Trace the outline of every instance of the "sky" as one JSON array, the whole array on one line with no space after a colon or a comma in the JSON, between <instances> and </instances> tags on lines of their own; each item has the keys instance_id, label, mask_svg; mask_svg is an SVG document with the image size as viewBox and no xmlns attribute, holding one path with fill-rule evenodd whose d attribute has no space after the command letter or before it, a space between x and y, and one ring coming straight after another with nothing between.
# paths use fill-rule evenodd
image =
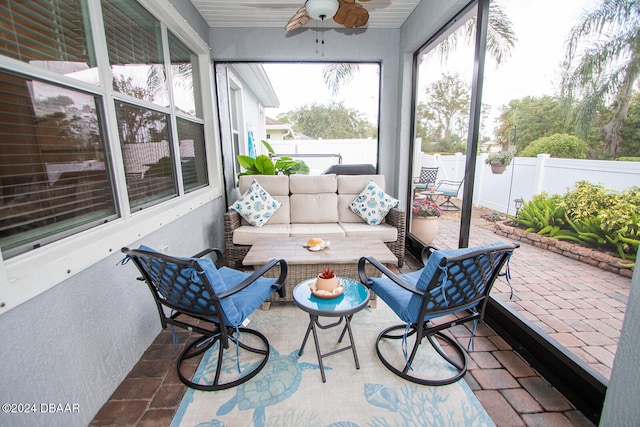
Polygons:
<instances>
[{"instance_id":1,"label":"sky","mask_svg":"<svg viewBox=\"0 0 640 427\"><path fill-rule=\"evenodd\" d=\"M280 108L266 108L266 115L275 119L278 114L287 112L304 105L309 105L314 102L318 104L328 104L332 102L343 102L347 108L352 108L362 113L373 123L377 122L379 100L379 64L359 64L359 70L351 83L347 85L334 97L324 83L322 71L326 65L321 63L311 64L278 64L263 64L280 102Z\"/></svg>"},{"instance_id":2,"label":"sky","mask_svg":"<svg viewBox=\"0 0 640 427\"><path fill-rule=\"evenodd\" d=\"M498 67L488 57L485 69L483 104L491 105L491 112L486 127L489 132L495 127L495 120L499 113L499 107L507 104L511 100L528 96L557 95L560 81L559 68L564 56L567 33L584 11L592 9L601 0L537 0L533 2L522 0L499 0L500 4L509 16L518 39L509 57ZM378 111L378 75L377 66L362 66L354 81L337 96L332 98L323 81L322 74L323 64L265 64L265 68L281 104L279 109L266 108L266 114L274 118L279 114L313 102L326 104L332 101L345 103L348 108L353 108L363 113L371 121L376 122ZM446 66L446 71L457 71L470 81L473 63L473 50L459 52L457 58L451 55ZM431 82L439 77L441 69L427 73L431 78L421 80L421 92Z\"/></svg>"}]
</instances>

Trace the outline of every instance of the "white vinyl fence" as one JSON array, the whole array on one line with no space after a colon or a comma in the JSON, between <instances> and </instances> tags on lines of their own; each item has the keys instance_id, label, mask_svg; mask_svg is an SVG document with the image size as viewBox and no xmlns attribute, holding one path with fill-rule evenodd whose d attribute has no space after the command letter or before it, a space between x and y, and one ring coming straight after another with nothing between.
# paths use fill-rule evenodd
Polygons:
<instances>
[{"instance_id":1,"label":"white vinyl fence","mask_svg":"<svg viewBox=\"0 0 640 427\"><path fill-rule=\"evenodd\" d=\"M511 215L515 214L514 199L531 200L532 196L540 193L557 194L561 195L574 188L577 181L585 181L601 185L608 190L620 191L635 186L640 188L640 162L629 162L552 158L546 154L540 154L537 158L516 157L503 174L492 174L490 166L485 164L486 154L482 154L477 157L473 204ZM439 166L438 179L462 180L464 174L466 156L459 154L448 156L422 154L420 166Z\"/></svg>"},{"instance_id":2,"label":"white vinyl fence","mask_svg":"<svg viewBox=\"0 0 640 427\"><path fill-rule=\"evenodd\" d=\"M268 141L277 154L287 154L294 158L299 154L327 154L327 157L310 158L306 157L298 157L306 162L311 170L310 174L315 176L319 174L330 166L338 163L338 154L342 163L347 164L361 164L360 163L376 165L377 161L377 139L367 138L365 139L317 140L302 140ZM332 154L337 157L331 157Z\"/></svg>"}]
</instances>

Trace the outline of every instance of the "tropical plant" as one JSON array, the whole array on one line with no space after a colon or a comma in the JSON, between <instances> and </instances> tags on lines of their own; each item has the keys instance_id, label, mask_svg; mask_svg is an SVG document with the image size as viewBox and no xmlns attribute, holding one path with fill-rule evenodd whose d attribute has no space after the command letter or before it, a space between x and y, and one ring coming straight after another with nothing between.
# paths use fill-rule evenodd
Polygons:
<instances>
[{"instance_id":1,"label":"tropical plant","mask_svg":"<svg viewBox=\"0 0 640 427\"><path fill-rule=\"evenodd\" d=\"M566 134L555 134L540 138L532 142L520 152L520 156L525 157L534 157L542 153L550 154L551 157L562 158L586 159L589 148L584 141L574 136Z\"/></svg>"},{"instance_id":2,"label":"tropical plant","mask_svg":"<svg viewBox=\"0 0 640 427\"><path fill-rule=\"evenodd\" d=\"M610 120L602 129L605 145L613 158L617 155L621 146L622 138L620 130L627 115L634 83L640 75L640 44L637 39L640 28L640 8L637 0L604 0L593 10L586 12L571 30L568 38L566 58L566 71L562 82L563 94L570 103L576 98L580 99L577 110L577 129L580 136L586 138L593 123L599 106L610 100L612 112Z\"/></svg>"},{"instance_id":3,"label":"tropical plant","mask_svg":"<svg viewBox=\"0 0 640 427\"><path fill-rule=\"evenodd\" d=\"M562 228L566 225L566 207L561 204L562 197L557 195L549 195L544 193L533 196L531 201L523 203L522 207L519 211L515 223L526 228L525 233L533 232L550 237L557 237L560 235L574 236L572 233L561 233Z\"/></svg>"},{"instance_id":4,"label":"tropical plant","mask_svg":"<svg viewBox=\"0 0 640 427\"><path fill-rule=\"evenodd\" d=\"M417 200L413 202L412 209L413 215L417 217L441 217L442 211L436 203L432 202L427 199L422 200Z\"/></svg>"},{"instance_id":5,"label":"tropical plant","mask_svg":"<svg viewBox=\"0 0 640 427\"><path fill-rule=\"evenodd\" d=\"M525 228L527 233L532 232L548 237L576 242L584 246L612 252L622 259L635 260L640 244L640 187L635 187L616 193L601 186L582 181L576 184L576 189L567 192L564 196L540 194L533 197L531 201L524 203L514 223ZM623 266L632 267L635 263L630 263Z\"/></svg>"},{"instance_id":6,"label":"tropical plant","mask_svg":"<svg viewBox=\"0 0 640 427\"><path fill-rule=\"evenodd\" d=\"M325 84L334 96L338 94L342 86L351 82L356 74L359 70L358 64L354 63L330 63L325 66L322 71Z\"/></svg>"},{"instance_id":7,"label":"tropical plant","mask_svg":"<svg viewBox=\"0 0 640 427\"><path fill-rule=\"evenodd\" d=\"M490 1L489 10L489 15L487 33L487 45L486 50L490 57L499 65L509 55L511 50L515 44L517 38L513 30L511 21L499 2L495 1ZM459 39L464 37L469 44L474 41L477 25L477 21L475 17L468 20L462 27L453 33L439 44L438 48L438 52L443 59L447 59L449 52L456 49Z\"/></svg>"},{"instance_id":8,"label":"tropical plant","mask_svg":"<svg viewBox=\"0 0 640 427\"><path fill-rule=\"evenodd\" d=\"M276 158L275 163L270 156L261 154L255 158L243 155L238 155L237 158L240 165L245 171L238 173L238 177L245 175L280 175L303 174L309 174L310 169L304 161L300 160L294 160L293 158L285 156ZM266 141L262 140L261 142L267 149L270 154L276 154L271 145Z\"/></svg>"},{"instance_id":9,"label":"tropical plant","mask_svg":"<svg viewBox=\"0 0 640 427\"><path fill-rule=\"evenodd\" d=\"M512 24L508 16L500 4L496 0L490 2L487 35L487 51L496 64L500 64L510 53L517 39L513 30ZM335 96L339 91L341 86L351 81L359 70L358 64L352 63L333 63L327 65L323 70L323 77L326 85ZM438 52L443 59L447 58L449 53L455 49L460 38L464 37L469 42L474 41L477 24L475 17L466 22L462 28L453 33L438 45Z\"/></svg>"},{"instance_id":10,"label":"tropical plant","mask_svg":"<svg viewBox=\"0 0 640 427\"><path fill-rule=\"evenodd\" d=\"M489 154L489 156L485 159L485 163L489 165L503 165L507 166L512 162L514 155L514 150L505 150L507 151L502 151L494 153Z\"/></svg>"}]
</instances>

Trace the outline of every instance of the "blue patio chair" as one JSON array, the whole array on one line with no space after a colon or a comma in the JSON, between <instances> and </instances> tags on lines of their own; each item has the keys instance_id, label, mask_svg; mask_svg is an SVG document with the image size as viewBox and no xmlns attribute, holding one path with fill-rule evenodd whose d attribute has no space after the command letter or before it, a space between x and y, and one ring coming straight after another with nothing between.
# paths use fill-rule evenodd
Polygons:
<instances>
[{"instance_id":1,"label":"blue patio chair","mask_svg":"<svg viewBox=\"0 0 640 427\"><path fill-rule=\"evenodd\" d=\"M419 192L427 190L428 187L436 184L439 167L421 167L421 171L418 180L418 182L413 184L414 194L414 198L416 198Z\"/></svg>"},{"instance_id":2,"label":"blue patio chair","mask_svg":"<svg viewBox=\"0 0 640 427\"><path fill-rule=\"evenodd\" d=\"M457 198L460 189L464 181L440 180L437 185L437 192L441 192L445 200L439 205L442 210L447 211L459 211L460 207L453 203L452 198Z\"/></svg>"},{"instance_id":3,"label":"blue patio chair","mask_svg":"<svg viewBox=\"0 0 640 427\"><path fill-rule=\"evenodd\" d=\"M181 258L165 255L142 245L139 249L122 248L126 256L121 263L133 260L142 275L139 279L146 282L154 298L163 329L169 325L186 329L201 335L185 346L177 361L177 370L180 380L189 387L206 391L227 389L248 381L264 367L269 357L269 346L267 338L258 331L244 327L247 318L252 313L276 291L283 297L285 292L284 282L287 274L287 263L281 259L274 259L252 274L246 273L220 266L222 262L222 252L217 249L207 249L189 258ZM208 365L201 379L194 383L183 371L183 362L200 355L217 344L217 357L211 357L213 367ZM277 265L279 269L279 278L266 278L262 276ZM205 256L215 255L215 264L211 258ZM235 345L230 350L230 341ZM189 371L194 372L192 363Z\"/></svg>"},{"instance_id":4,"label":"blue patio chair","mask_svg":"<svg viewBox=\"0 0 640 427\"><path fill-rule=\"evenodd\" d=\"M515 249L519 247L518 243L506 244L498 242L489 245L453 250L436 250L429 246L423 251L425 267L417 271L401 275L395 274L372 257L361 257L358 268L361 282L368 287L393 310L404 323L386 328L378 336L376 342L377 355L386 368L402 378L424 385L445 385L459 380L466 373L468 361L465 350L456 340L442 332L447 329L469 321L482 321L489 294L496 278L509 259ZM366 277L365 264L370 263L384 275L380 278ZM436 352L432 354L425 349L419 353L419 348L425 337ZM433 362L425 366L418 366L430 357ZM509 279L507 264L506 275Z\"/></svg>"}]
</instances>

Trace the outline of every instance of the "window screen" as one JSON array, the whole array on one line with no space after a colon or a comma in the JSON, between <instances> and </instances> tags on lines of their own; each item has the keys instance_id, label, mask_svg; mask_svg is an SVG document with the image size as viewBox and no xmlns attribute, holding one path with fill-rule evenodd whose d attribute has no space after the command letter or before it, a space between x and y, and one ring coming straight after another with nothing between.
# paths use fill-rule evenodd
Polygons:
<instances>
[{"instance_id":1,"label":"window screen","mask_svg":"<svg viewBox=\"0 0 640 427\"><path fill-rule=\"evenodd\" d=\"M172 148L170 142L169 120L166 114L120 102L116 102L116 110L130 205L132 210L149 206L177 195L177 187Z\"/></svg>"},{"instance_id":2,"label":"window screen","mask_svg":"<svg viewBox=\"0 0 640 427\"><path fill-rule=\"evenodd\" d=\"M99 99L95 96L0 71L0 174L0 245L6 258L117 217L109 164L100 119L101 115Z\"/></svg>"},{"instance_id":3,"label":"window screen","mask_svg":"<svg viewBox=\"0 0 640 427\"><path fill-rule=\"evenodd\" d=\"M203 125L178 118L177 121L177 129L178 133L180 158L184 188L186 192L202 187L208 184Z\"/></svg>"}]
</instances>

